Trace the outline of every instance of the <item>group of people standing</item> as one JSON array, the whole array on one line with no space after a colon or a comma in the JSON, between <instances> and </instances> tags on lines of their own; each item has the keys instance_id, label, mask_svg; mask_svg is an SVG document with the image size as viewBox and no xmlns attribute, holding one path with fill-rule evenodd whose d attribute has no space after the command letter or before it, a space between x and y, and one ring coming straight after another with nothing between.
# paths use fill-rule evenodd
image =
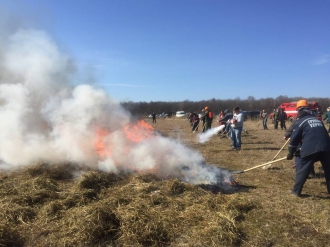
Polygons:
<instances>
[{"instance_id":1,"label":"group of people standing","mask_svg":"<svg viewBox=\"0 0 330 247\"><path fill-rule=\"evenodd\" d=\"M274 129L278 129L280 123L280 128L286 130L286 122L288 119L287 115L284 108L277 108L279 109L274 109L272 120L274 124ZM269 117L267 111L263 110L262 111L260 114L260 117L262 121L263 127L264 130L268 130L267 122ZM327 110L327 112L324 117L323 120L327 120L328 122L329 128L328 133L330 133L330 107L328 107ZM316 115L319 120L321 120L323 112L319 109L317 107L316 111L312 111L311 110L312 114Z\"/></svg>"},{"instance_id":2,"label":"group of people standing","mask_svg":"<svg viewBox=\"0 0 330 247\"><path fill-rule=\"evenodd\" d=\"M280 108L282 109L276 109L275 113L274 114L274 128L277 129L278 129L278 125L280 122L280 127L283 131L283 129L286 130L286 126L287 116L286 111L285 113L284 108Z\"/></svg>"},{"instance_id":3,"label":"group of people standing","mask_svg":"<svg viewBox=\"0 0 330 247\"><path fill-rule=\"evenodd\" d=\"M272 119L274 123L274 129L276 129L277 130L280 123L280 128L286 130L286 126L287 116L286 111L285 113L284 108L282 108L274 110L273 114ZM261 120L262 118L263 128L264 130L268 130L267 122L268 120L268 114L265 110L261 110L263 111L260 114Z\"/></svg>"}]
</instances>

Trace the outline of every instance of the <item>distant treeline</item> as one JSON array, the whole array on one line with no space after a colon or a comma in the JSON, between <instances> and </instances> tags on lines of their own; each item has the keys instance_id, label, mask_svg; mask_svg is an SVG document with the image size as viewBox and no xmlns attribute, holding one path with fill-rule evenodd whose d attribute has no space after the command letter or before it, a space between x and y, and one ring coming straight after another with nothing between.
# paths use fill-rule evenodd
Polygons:
<instances>
[{"instance_id":1,"label":"distant treeline","mask_svg":"<svg viewBox=\"0 0 330 247\"><path fill-rule=\"evenodd\" d=\"M226 100L212 98L214 99L199 101L192 101L188 100L175 102L165 102L161 101L153 102L121 102L122 106L129 111L134 115L141 115L150 114L154 112L157 114L160 114L164 112L175 112L181 110L187 112L195 112L199 113L207 105L216 115L222 110L227 109L231 111L234 107L238 106L245 111L259 110L259 111L264 109L268 112L272 111L284 102L295 102L301 99L306 99L312 102L318 102L322 107L322 111L325 112L327 107L330 107L330 98L315 98L293 97L289 97L280 95L276 98L266 98L256 99L252 96L250 96L246 99L241 99L238 97L234 99L224 99Z\"/></svg>"}]
</instances>

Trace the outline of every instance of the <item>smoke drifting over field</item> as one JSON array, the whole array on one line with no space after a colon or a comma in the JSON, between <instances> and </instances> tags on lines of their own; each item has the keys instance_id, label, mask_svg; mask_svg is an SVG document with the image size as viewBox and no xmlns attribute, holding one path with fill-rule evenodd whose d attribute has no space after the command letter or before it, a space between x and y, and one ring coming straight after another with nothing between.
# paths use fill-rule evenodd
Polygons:
<instances>
[{"instance_id":1,"label":"smoke drifting over field","mask_svg":"<svg viewBox=\"0 0 330 247\"><path fill-rule=\"evenodd\" d=\"M82 166L97 168L109 172L132 172L151 171L161 177L175 177L193 183L208 182L216 182L220 169L203 167L204 159L198 152L189 149L177 141L160 136L154 133L151 126L141 122L137 124L131 120L131 115L120 106L119 102L108 96L106 92L88 85L72 85L75 78L74 67L69 57L60 51L55 43L45 32L33 30L19 30L8 37L1 34L0 67L0 169L13 169L40 161L47 162L51 164L61 162L72 162Z\"/></svg>"}]
</instances>

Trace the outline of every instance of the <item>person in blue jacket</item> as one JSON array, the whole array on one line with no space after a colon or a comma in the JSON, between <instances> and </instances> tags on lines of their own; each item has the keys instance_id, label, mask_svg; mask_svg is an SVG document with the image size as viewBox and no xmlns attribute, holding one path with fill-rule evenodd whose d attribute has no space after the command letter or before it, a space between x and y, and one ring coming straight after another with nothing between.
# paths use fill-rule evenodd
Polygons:
<instances>
[{"instance_id":1,"label":"person in blue jacket","mask_svg":"<svg viewBox=\"0 0 330 247\"><path fill-rule=\"evenodd\" d=\"M308 111L308 102L304 99L297 102L297 106L298 114L301 110L307 112L298 119L294 124L292 133L290 137L290 143L288 149L289 152L287 156L287 160L292 160L296 152L299 145L301 145L300 152L301 165L300 169L296 171L295 183L292 190L293 195L300 196L305 182L313 168L315 162L320 160L324 171L326 183L327 191L330 195L330 138L322 121L318 119L311 111Z\"/></svg>"}]
</instances>

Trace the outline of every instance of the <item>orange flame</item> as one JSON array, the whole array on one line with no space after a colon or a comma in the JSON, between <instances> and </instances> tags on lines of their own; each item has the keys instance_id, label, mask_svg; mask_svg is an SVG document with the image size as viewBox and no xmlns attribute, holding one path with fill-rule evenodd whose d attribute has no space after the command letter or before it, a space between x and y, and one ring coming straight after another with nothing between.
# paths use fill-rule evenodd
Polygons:
<instances>
[{"instance_id":1,"label":"orange flame","mask_svg":"<svg viewBox=\"0 0 330 247\"><path fill-rule=\"evenodd\" d=\"M149 124L142 120L135 123L134 123L126 125L122 130L128 140L135 143L141 142L142 140L147 139L153 137L153 132L154 128ZM113 144L108 143L105 139L110 133L109 131L103 128L97 128L96 133L95 149L98 155L102 158L106 158L111 156L112 154Z\"/></svg>"},{"instance_id":2,"label":"orange flame","mask_svg":"<svg viewBox=\"0 0 330 247\"><path fill-rule=\"evenodd\" d=\"M127 138L133 142L139 142L145 139L148 139L152 137L154 128L149 124L142 120L141 121L137 121L137 123L135 124L130 124L124 127L123 130Z\"/></svg>"},{"instance_id":3,"label":"orange flame","mask_svg":"<svg viewBox=\"0 0 330 247\"><path fill-rule=\"evenodd\" d=\"M105 138L108 134L109 136L109 131L106 131L108 130L98 128L96 131L96 135L95 148L98 155L103 158L111 156L111 150L107 145L105 142Z\"/></svg>"}]
</instances>

